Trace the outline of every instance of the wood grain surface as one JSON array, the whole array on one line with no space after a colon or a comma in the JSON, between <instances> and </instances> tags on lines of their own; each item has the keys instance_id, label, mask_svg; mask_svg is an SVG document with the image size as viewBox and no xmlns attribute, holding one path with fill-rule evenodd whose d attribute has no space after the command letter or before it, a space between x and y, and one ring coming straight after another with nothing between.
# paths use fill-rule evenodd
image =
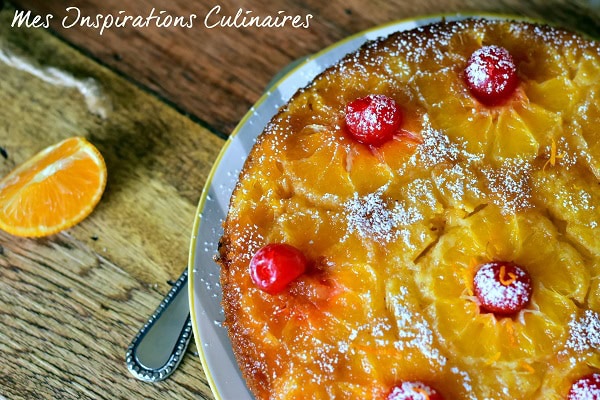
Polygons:
<instances>
[{"instance_id":1,"label":"wood grain surface","mask_svg":"<svg viewBox=\"0 0 600 400\"><path fill-rule=\"evenodd\" d=\"M130 376L123 362L128 343L169 289L167 281L176 279L186 265L190 232L200 191L227 136L277 72L296 59L310 55L347 36L386 22L428 14L483 11L516 14L540 19L600 37L600 1L552 1L408 0L251 1L115 0L17 0L12 4L5 2L0 17L0 176L7 172L39 150L68 136L83 135L96 145L107 160L109 179L106 193L94 213L74 229L43 239L19 239L0 231L0 399L212 399L211 394L193 344L178 371L167 381L157 384L141 383ZM127 13L146 16L153 7L177 15L198 14L197 25L192 29L111 29L102 33L87 27L62 28L60 22L69 6L76 6L86 15ZM239 8L264 16L283 10L289 15L313 15L309 29L227 28L202 28L202 17L218 3L225 14L235 14ZM10 27L16 8L55 16L50 30Z\"/></svg>"},{"instance_id":2,"label":"wood grain surface","mask_svg":"<svg viewBox=\"0 0 600 400\"><path fill-rule=\"evenodd\" d=\"M188 1L180 0L167 3L161 0L83 0L75 3L83 15L93 16L110 13L117 15L121 9L132 15L148 15L152 8L176 15L187 16L195 13L198 17L193 29L141 29L129 28L106 30L100 38L97 30L81 27L62 28L61 21L70 14L65 10L68 5L62 0L17 0L16 4L44 15L53 14L52 28L61 36L103 63L129 77L194 117L214 132L228 135L243 115L262 93L266 85L277 72L296 59L310 55L350 35L386 22L430 14L466 12L494 12L531 17L600 37L600 5L597 1L569 0L510 0L489 1L477 0L389 0L385 1L333 0L284 1L261 0ZM221 28L205 29L202 19L217 4L221 6L221 15L235 15L240 8L257 16L276 15L281 9L290 15L313 15L309 29Z\"/></svg>"},{"instance_id":3,"label":"wood grain surface","mask_svg":"<svg viewBox=\"0 0 600 400\"><path fill-rule=\"evenodd\" d=\"M83 135L97 146L106 159L109 178L106 192L94 213L82 223L67 232L44 239L18 239L0 231L0 394L9 399L124 399L143 398L162 399L211 398L198 356L186 357L176 375L163 383L152 385L138 381L129 374L124 363L125 350L136 332L158 305L169 288L167 281L176 279L186 266L190 234L199 194L211 166L224 141L129 82L95 63L43 30L9 29L11 9L0 12L0 56L17 60L10 65L0 61L0 144L7 156L0 158L0 176L46 146L70 136ZM100 105L90 108L79 89L49 82L54 75L52 67L84 84L98 84ZM105 117L94 114L100 107L105 109Z\"/></svg>"}]
</instances>

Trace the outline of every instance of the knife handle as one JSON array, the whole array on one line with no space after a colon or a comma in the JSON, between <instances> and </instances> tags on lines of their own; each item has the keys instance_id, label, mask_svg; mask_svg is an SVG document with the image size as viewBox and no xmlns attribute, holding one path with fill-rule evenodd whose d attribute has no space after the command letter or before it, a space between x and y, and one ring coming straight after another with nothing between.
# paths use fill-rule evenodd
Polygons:
<instances>
[{"instance_id":1,"label":"knife handle","mask_svg":"<svg viewBox=\"0 0 600 400\"><path fill-rule=\"evenodd\" d=\"M187 293L187 268L178 279L153 314L136 335L129 346L126 353L126 363L129 370L136 378L148 382L157 382L165 379L172 374L181 361L190 341L192 334L192 326L189 309L189 303Z\"/></svg>"}]
</instances>

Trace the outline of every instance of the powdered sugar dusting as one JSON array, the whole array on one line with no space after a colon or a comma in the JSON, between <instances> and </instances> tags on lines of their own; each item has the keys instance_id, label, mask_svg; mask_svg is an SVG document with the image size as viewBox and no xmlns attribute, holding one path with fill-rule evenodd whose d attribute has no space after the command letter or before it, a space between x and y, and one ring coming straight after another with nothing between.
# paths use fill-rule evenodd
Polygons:
<instances>
[{"instance_id":1,"label":"powdered sugar dusting","mask_svg":"<svg viewBox=\"0 0 600 400\"><path fill-rule=\"evenodd\" d=\"M432 396L436 395L437 393L434 389L420 382L414 382L406 381L394 387L387 397L388 400L428 400Z\"/></svg>"},{"instance_id":2,"label":"powdered sugar dusting","mask_svg":"<svg viewBox=\"0 0 600 400\"><path fill-rule=\"evenodd\" d=\"M412 163L428 168L433 167L443 162L454 163L458 161L460 155L469 160L473 159L469 154L461 150L457 143L452 143L448 137L442 132L432 127L428 116L423 116L422 142L418 148Z\"/></svg>"},{"instance_id":3,"label":"powdered sugar dusting","mask_svg":"<svg viewBox=\"0 0 600 400\"><path fill-rule=\"evenodd\" d=\"M452 367L451 370L452 373L459 376L461 381L462 381L462 385L466 395L467 395L469 400L477 400L477 399L473 393L472 381L468 373L456 367Z\"/></svg>"},{"instance_id":4,"label":"powdered sugar dusting","mask_svg":"<svg viewBox=\"0 0 600 400\"><path fill-rule=\"evenodd\" d=\"M422 142L408 164L409 168L419 167L431 168L444 164L448 165L448 169L438 171L435 175L436 184L444 190L448 190L455 200L463 200L466 193L485 202L485 195L479 188L479 175L483 175L488 190L492 195L490 199L506 213L510 213L523 210L532 207L531 198L531 188L529 183L532 167L528 161L518 158L505 160L497 169L484 161L484 154L473 154L466 150L463 144L453 142L443 132L432 127L426 115L423 121Z\"/></svg>"},{"instance_id":5,"label":"powdered sugar dusting","mask_svg":"<svg viewBox=\"0 0 600 400\"><path fill-rule=\"evenodd\" d=\"M600 317L598 313L588 309L579 318L573 317L569 324L570 331L569 333L569 337L566 343L566 347L580 354L595 350L600 350Z\"/></svg>"},{"instance_id":6,"label":"powdered sugar dusting","mask_svg":"<svg viewBox=\"0 0 600 400\"><path fill-rule=\"evenodd\" d=\"M447 359L434 347L433 340L433 332L426 319L418 313L411 311L405 304L405 298L408 294L408 288L401 287L398 294L389 299L395 316L400 340L394 343L397 350L402 351L408 348L417 349L427 357L432 366L445 366Z\"/></svg>"},{"instance_id":7,"label":"powdered sugar dusting","mask_svg":"<svg viewBox=\"0 0 600 400\"><path fill-rule=\"evenodd\" d=\"M240 258L245 262L249 262L253 255L264 245L265 241L263 236L259 232L258 234L259 228L255 225L250 225L248 226L240 226L239 230L240 234L240 242L245 244L246 251L240 253Z\"/></svg>"},{"instance_id":8,"label":"powdered sugar dusting","mask_svg":"<svg viewBox=\"0 0 600 400\"><path fill-rule=\"evenodd\" d=\"M383 189L377 191L360 197L356 192L352 198L343 204L347 220L349 233L356 232L362 237L381 241L390 242L401 235L401 228L422 220L423 216L416 207L411 206L407 207L403 202L396 202L392 205L389 204L389 200L384 199L383 194Z\"/></svg>"},{"instance_id":9,"label":"powdered sugar dusting","mask_svg":"<svg viewBox=\"0 0 600 400\"><path fill-rule=\"evenodd\" d=\"M532 207L531 198L531 187L529 183L531 172L531 164L524 160L518 159L510 159L505 161L500 168L493 168L487 167L482 169L488 188L493 195L492 201L501 208L504 212L509 213L520 211Z\"/></svg>"},{"instance_id":10,"label":"powdered sugar dusting","mask_svg":"<svg viewBox=\"0 0 600 400\"><path fill-rule=\"evenodd\" d=\"M486 194L481 191L478 184L479 180L475 172L471 169L460 164L456 164L448 169L442 171L434 176L434 180L438 188L443 192L447 191L450 197L461 204L462 208L465 206L466 198L469 197L482 201L486 201Z\"/></svg>"}]
</instances>

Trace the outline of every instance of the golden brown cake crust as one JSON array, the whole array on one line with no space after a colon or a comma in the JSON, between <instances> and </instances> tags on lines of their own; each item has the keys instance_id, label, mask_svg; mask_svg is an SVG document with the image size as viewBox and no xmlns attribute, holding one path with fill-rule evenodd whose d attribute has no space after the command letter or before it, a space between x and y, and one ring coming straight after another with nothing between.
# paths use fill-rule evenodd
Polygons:
<instances>
[{"instance_id":1,"label":"golden brown cake crust","mask_svg":"<svg viewBox=\"0 0 600 400\"><path fill-rule=\"evenodd\" d=\"M600 122L596 100L600 97L600 50L598 44L557 28L519 22L467 20L433 24L368 43L317 77L312 84L297 93L272 120L251 150L234 191L219 248L225 322L237 361L250 390L259 399L342 398L383 398L391 386L402 380L420 380L432 384L449 399L520 398L564 398L573 379L600 368L599 344L589 332L600 312L600 241L596 224L600 222L600 142L594 124ZM491 259L505 259L529 266L535 284L532 306L517 317L500 319L481 313L472 293L473 266ZM475 101L464 86L462 71L471 52L490 43L508 48L518 65L520 85L509 103L489 108ZM344 131L344 105L350 101L375 92L394 98L404 109L403 137L375 149L354 142ZM249 258L261 247L272 242L289 242L303 251L312 262L308 272L283 293L271 296L254 287L248 275Z\"/></svg>"}]
</instances>

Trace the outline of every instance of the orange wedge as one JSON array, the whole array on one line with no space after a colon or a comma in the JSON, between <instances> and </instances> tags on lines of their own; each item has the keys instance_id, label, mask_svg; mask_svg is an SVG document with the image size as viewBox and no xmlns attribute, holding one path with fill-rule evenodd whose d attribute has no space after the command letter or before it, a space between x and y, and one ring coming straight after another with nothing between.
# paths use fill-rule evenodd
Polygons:
<instances>
[{"instance_id":1,"label":"orange wedge","mask_svg":"<svg viewBox=\"0 0 600 400\"><path fill-rule=\"evenodd\" d=\"M99 151L85 139L80 137L72 137L45 149L15 169L0 181L0 229L17 236L30 237L39 237L53 234L77 224L90 214L100 199L106 186L107 172L104 160Z\"/></svg>"}]
</instances>

